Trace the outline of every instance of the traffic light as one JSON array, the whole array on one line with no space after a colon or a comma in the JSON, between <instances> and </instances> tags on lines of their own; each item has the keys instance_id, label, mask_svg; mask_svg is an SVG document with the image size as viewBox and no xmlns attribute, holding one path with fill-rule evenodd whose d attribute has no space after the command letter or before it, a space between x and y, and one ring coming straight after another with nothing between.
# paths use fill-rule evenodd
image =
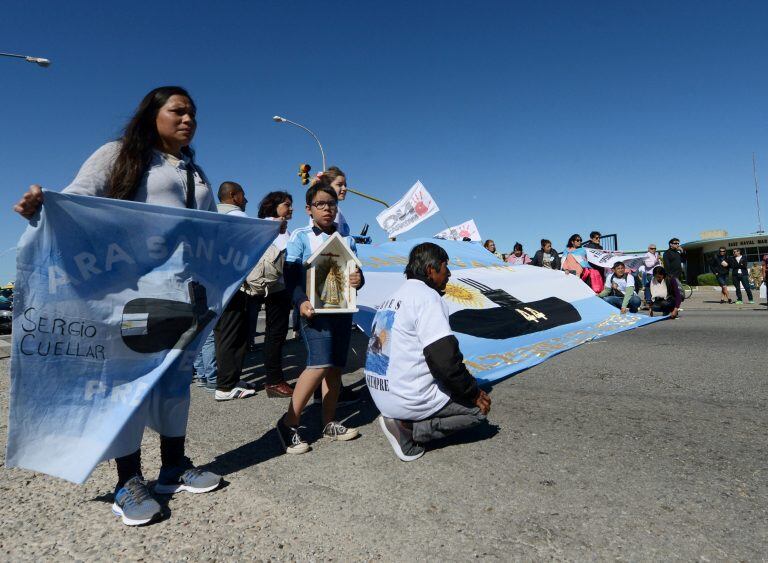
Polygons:
<instances>
[{"instance_id":1,"label":"traffic light","mask_svg":"<svg viewBox=\"0 0 768 563\"><path fill-rule=\"evenodd\" d=\"M304 163L299 165L299 170L298 174L301 178L302 185L306 185L310 182L309 173L312 167L308 164Z\"/></svg>"}]
</instances>

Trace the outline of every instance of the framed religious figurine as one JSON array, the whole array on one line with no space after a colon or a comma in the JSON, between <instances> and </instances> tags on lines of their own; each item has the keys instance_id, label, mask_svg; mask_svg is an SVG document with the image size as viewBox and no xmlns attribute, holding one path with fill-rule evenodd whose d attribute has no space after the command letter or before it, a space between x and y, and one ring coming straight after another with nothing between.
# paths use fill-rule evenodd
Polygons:
<instances>
[{"instance_id":1,"label":"framed religious figurine","mask_svg":"<svg viewBox=\"0 0 768 563\"><path fill-rule=\"evenodd\" d=\"M349 276L357 267L361 267L361 263L349 247L344 238L336 232L320 245L309 258L306 264L307 280L307 295L316 314L353 313L358 311L356 304L357 296L357 290L351 287L349 283Z\"/></svg>"}]
</instances>

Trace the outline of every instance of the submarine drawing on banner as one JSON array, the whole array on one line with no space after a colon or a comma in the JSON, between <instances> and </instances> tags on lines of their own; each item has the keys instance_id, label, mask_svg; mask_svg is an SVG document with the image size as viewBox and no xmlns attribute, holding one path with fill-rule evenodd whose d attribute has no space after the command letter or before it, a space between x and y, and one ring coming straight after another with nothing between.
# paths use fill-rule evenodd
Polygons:
<instances>
[{"instance_id":1,"label":"submarine drawing on banner","mask_svg":"<svg viewBox=\"0 0 768 563\"><path fill-rule=\"evenodd\" d=\"M154 353L170 349L183 349L195 338L216 315L213 310L208 309L206 288L198 282L191 281L188 285L190 303L186 302L153 298L137 298L126 303L123 309L121 328L121 336L127 347L136 352L143 353Z\"/></svg>"},{"instance_id":2,"label":"submarine drawing on banner","mask_svg":"<svg viewBox=\"0 0 768 563\"><path fill-rule=\"evenodd\" d=\"M455 332L486 339L502 340L542 331L577 322L582 319L578 311L572 304L557 297L552 297L530 302L523 302L502 289L495 289L468 278L458 278L459 281L475 289L498 306L484 309L465 309L452 313L449 318L451 329Z\"/></svg>"}]
</instances>

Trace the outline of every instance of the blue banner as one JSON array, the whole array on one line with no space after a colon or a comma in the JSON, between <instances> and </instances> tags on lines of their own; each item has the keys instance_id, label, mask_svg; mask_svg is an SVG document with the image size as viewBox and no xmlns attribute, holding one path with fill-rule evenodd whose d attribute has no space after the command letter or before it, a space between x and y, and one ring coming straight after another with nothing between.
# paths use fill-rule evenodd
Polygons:
<instances>
[{"instance_id":1,"label":"blue banner","mask_svg":"<svg viewBox=\"0 0 768 563\"><path fill-rule=\"evenodd\" d=\"M358 245L357 249L365 274L366 283L359 293L356 321L368 335L378 305L387 299L405 280L403 273L411 248L422 242L432 242L444 248L450 257L449 267L452 273L444 298L449 307L451 327L459 341L468 369L479 380L487 382L497 381L541 362L552 356L588 341L648 324L661 318L629 313L624 314L600 298L576 276L534 266L511 266L497 258L477 243L426 238L385 243L378 245Z\"/></svg>"},{"instance_id":2,"label":"blue banner","mask_svg":"<svg viewBox=\"0 0 768 563\"><path fill-rule=\"evenodd\" d=\"M148 396L159 393L164 397L160 415L183 426L177 430L183 435L193 359L219 314L279 231L279 222L100 198L46 192L40 216L31 222L18 246L12 345L9 432L5 466L28 468L82 484L100 461L127 454L144 429L140 410L148 408Z\"/></svg>"}]
</instances>

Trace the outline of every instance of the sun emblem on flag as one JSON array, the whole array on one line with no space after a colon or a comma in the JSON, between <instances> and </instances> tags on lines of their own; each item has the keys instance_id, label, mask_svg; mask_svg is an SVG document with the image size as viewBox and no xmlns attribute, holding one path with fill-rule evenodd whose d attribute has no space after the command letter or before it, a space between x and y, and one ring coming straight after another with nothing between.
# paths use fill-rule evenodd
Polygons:
<instances>
[{"instance_id":1,"label":"sun emblem on flag","mask_svg":"<svg viewBox=\"0 0 768 563\"><path fill-rule=\"evenodd\" d=\"M469 287L449 282L446 287L444 297L453 302L468 308L484 308L484 300L479 291Z\"/></svg>"}]
</instances>

